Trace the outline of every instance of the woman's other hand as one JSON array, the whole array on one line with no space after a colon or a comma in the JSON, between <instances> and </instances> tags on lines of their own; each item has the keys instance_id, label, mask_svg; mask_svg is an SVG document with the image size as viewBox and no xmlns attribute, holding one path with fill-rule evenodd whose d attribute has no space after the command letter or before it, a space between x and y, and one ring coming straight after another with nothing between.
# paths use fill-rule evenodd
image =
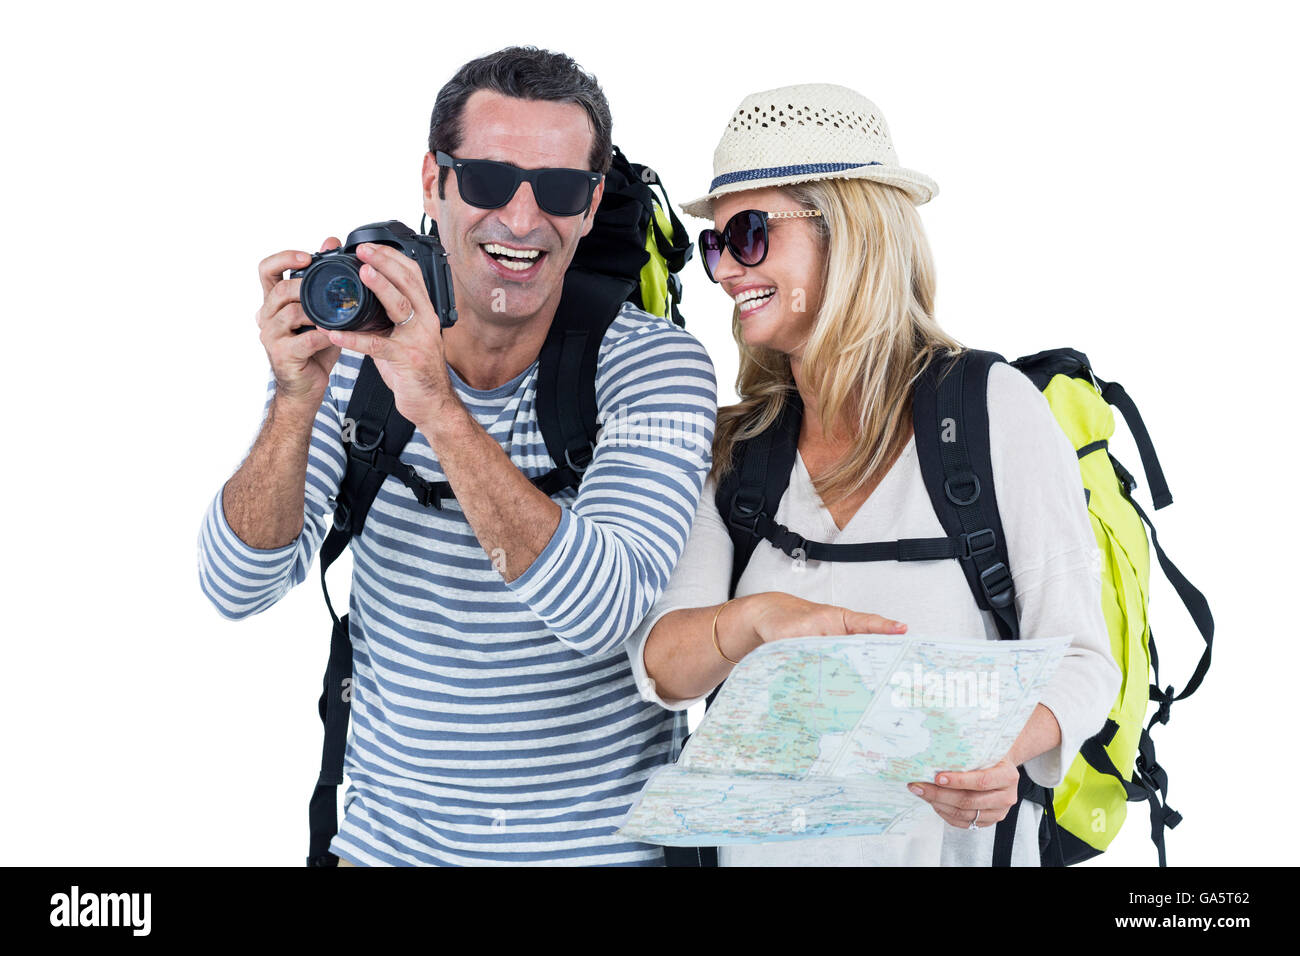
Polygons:
<instances>
[{"instance_id":1,"label":"woman's other hand","mask_svg":"<svg viewBox=\"0 0 1300 956\"><path fill-rule=\"evenodd\" d=\"M941 772L936 775L934 783L911 783L908 788L915 794L930 803L938 815L946 822L954 827L969 828L973 821L979 828L991 826L1001 821L1018 801L1019 770L1009 755L993 766L968 772Z\"/></svg>"}]
</instances>

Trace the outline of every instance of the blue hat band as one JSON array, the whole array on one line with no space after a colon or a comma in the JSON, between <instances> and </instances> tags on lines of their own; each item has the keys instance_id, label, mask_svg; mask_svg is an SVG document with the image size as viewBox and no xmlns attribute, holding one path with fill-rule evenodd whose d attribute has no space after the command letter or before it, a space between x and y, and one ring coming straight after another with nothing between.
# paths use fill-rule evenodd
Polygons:
<instances>
[{"instance_id":1,"label":"blue hat band","mask_svg":"<svg viewBox=\"0 0 1300 956\"><path fill-rule=\"evenodd\" d=\"M838 172L873 165L884 165L879 162L874 161L867 163L826 163L804 164L762 168L739 171L722 175L715 178L710 185L709 193L722 186L737 182L761 179L778 178L816 173Z\"/></svg>"}]
</instances>

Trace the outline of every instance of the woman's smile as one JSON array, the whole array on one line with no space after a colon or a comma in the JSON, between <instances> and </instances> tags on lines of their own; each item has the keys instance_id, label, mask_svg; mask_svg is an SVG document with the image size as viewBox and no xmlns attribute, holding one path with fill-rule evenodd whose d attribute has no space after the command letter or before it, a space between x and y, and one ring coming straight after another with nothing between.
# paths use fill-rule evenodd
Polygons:
<instances>
[{"instance_id":1,"label":"woman's smile","mask_svg":"<svg viewBox=\"0 0 1300 956\"><path fill-rule=\"evenodd\" d=\"M777 290L774 286L755 286L751 285L743 288L732 296L743 318L763 308L776 298Z\"/></svg>"}]
</instances>

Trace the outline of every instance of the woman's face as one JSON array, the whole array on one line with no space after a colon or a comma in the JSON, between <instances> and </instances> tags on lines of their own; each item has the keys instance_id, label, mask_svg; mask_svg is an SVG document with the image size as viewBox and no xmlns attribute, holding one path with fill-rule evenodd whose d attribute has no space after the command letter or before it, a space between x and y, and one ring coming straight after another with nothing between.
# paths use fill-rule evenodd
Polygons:
<instances>
[{"instance_id":1,"label":"woman's face","mask_svg":"<svg viewBox=\"0 0 1300 956\"><path fill-rule=\"evenodd\" d=\"M816 224L811 218L773 220L768 222L768 254L759 265L751 267L738 263L729 250L725 248L713 276L737 304L741 331L746 345L768 347L789 355L799 355L811 331L820 301L824 251L817 237ZM796 211L803 208L779 188L766 188L725 195L713 201L714 228L721 231L732 216L741 211L751 209L769 212Z\"/></svg>"}]
</instances>

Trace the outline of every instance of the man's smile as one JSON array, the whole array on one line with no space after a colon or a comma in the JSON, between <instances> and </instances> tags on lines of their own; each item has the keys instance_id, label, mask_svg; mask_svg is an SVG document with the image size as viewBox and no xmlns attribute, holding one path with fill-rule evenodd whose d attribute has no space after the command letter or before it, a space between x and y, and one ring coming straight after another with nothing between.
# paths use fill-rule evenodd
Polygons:
<instances>
[{"instance_id":1,"label":"man's smile","mask_svg":"<svg viewBox=\"0 0 1300 956\"><path fill-rule=\"evenodd\" d=\"M497 242L480 243L480 248L494 270L505 277L515 281L525 281L533 277L539 270L549 253L541 248L512 246Z\"/></svg>"}]
</instances>

